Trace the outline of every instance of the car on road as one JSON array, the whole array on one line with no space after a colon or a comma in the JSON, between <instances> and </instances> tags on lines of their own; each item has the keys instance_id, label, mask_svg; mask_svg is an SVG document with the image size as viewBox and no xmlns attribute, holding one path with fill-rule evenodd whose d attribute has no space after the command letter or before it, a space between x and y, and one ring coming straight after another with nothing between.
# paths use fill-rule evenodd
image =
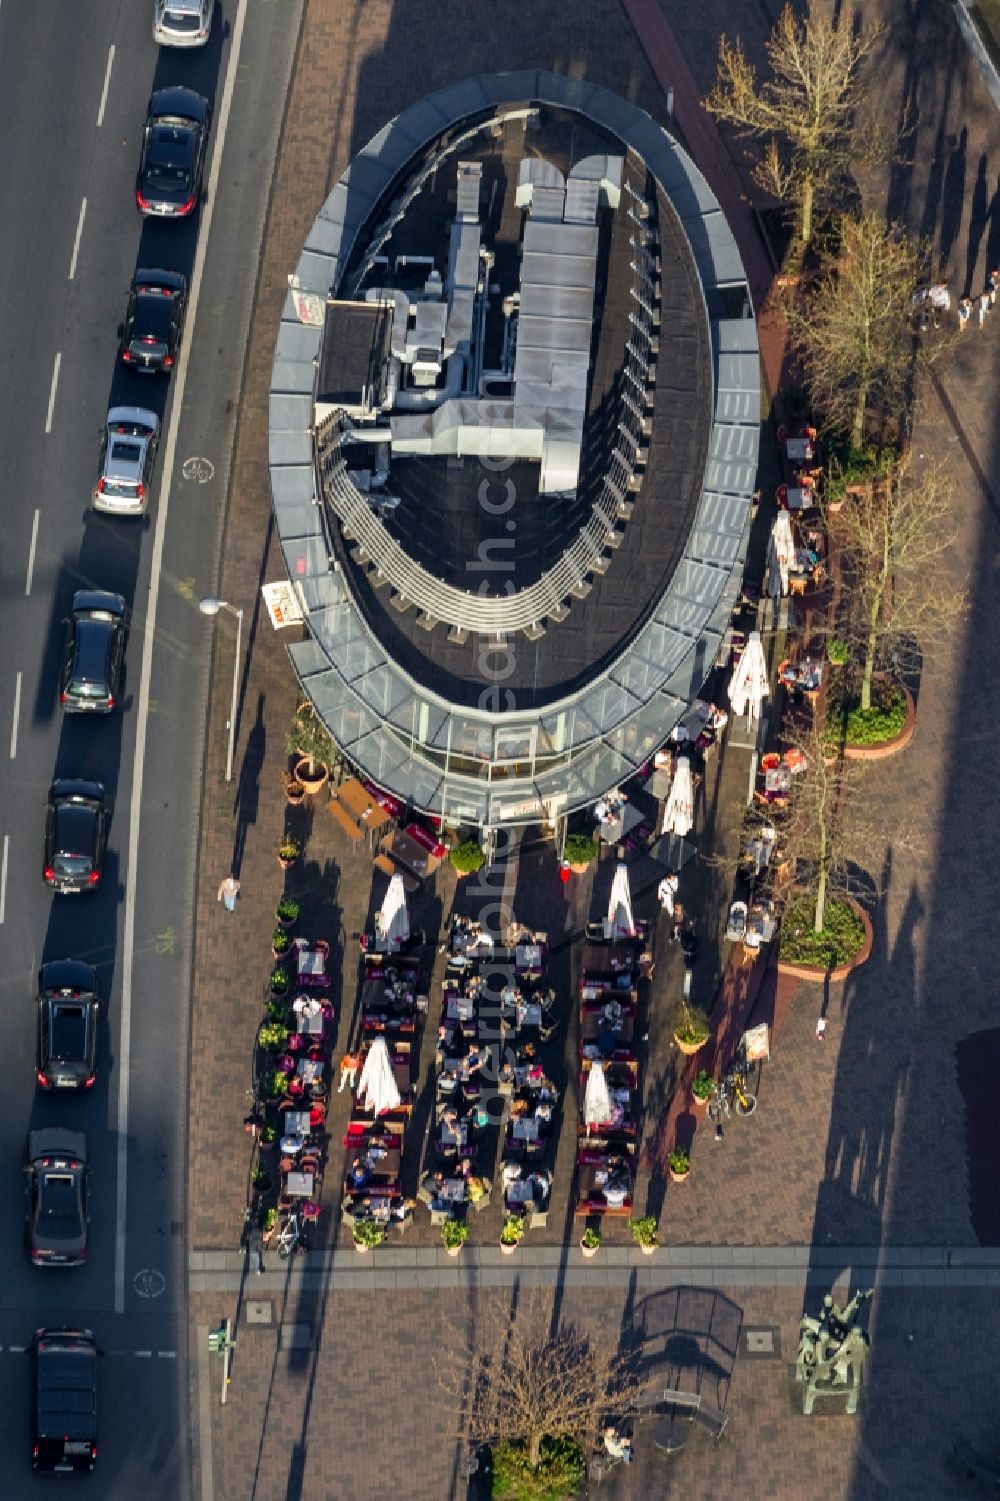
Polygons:
<instances>
[{"instance_id":1,"label":"car on road","mask_svg":"<svg viewBox=\"0 0 1000 1501\"><path fill-rule=\"evenodd\" d=\"M165 270L139 269L135 274L130 291L125 320L121 332L120 358L128 367L140 373L169 372L175 362L183 328L187 299L187 280L182 274Z\"/></svg>"},{"instance_id":2,"label":"car on road","mask_svg":"<svg viewBox=\"0 0 1000 1501\"><path fill-rule=\"evenodd\" d=\"M77 779L61 779L52 783L46 813L44 881L57 892L67 894L96 890L101 880L107 818L104 789L101 784Z\"/></svg>"},{"instance_id":3,"label":"car on road","mask_svg":"<svg viewBox=\"0 0 1000 1501\"><path fill-rule=\"evenodd\" d=\"M210 35L214 0L154 0L153 38L159 45L177 47L199 47L205 45Z\"/></svg>"},{"instance_id":4,"label":"car on road","mask_svg":"<svg viewBox=\"0 0 1000 1501\"><path fill-rule=\"evenodd\" d=\"M81 590L74 595L70 617L66 621L60 693L60 701L65 713L110 713L119 701L127 632L126 602L123 596L107 592Z\"/></svg>"},{"instance_id":5,"label":"car on road","mask_svg":"<svg viewBox=\"0 0 1000 1501\"><path fill-rule=\"evenodd\" d=\"M158 447L160 426L157 414L151 410L135 407L113 407L108 411L102 434L98 476L91 501L95 510L110 514L133 516L143 515L147 507L152 472Z\"/></svg>"},{"instance_id":6,"label":"car on road","mask_svg":"<svg viewBox=\"0 0 1000 1501\"><path fill-rule=\"evenodd\" d=\"M26 1144L24 1171L25 1179L25 1239L32 1265L50 1267L80 1266L86 1262L89 1218L89 1175L86 1137L83 1133L59 1128L48 1128L30 1132Z\"/></svg>"},{"instance_id":7,"label":"car on road","mask_svg":"<svg viewBox=\"0 0 1000 1501\"><path fill-rule=\"evenodd\" d=\"M135 191L137 206L145 216L187 217L194 212L199 198L211 117L210 105L206 98L185 87L171 87L154 92L149 101Z\"/></svg>"},{"instance_id":8,"label":"car on road","mask_svg":"<svg viewBox=\"0 0 1000 1501\"><path fill-rule=\"evenodd\" d=\"M96 1056L100 1001L96 970L88 964L75 960L57 960L43 965L38 975L36 1079L39 1086L47 1090L88 1090L97 1080Z\"/></svg>"},{"instance_id":9,"label":"car on road","mask_svg":"<svg viewBox=\"0 0 1000 1501\"><path fill-rule=\"evenodd\" d=\"M33 1386L33 1468L39 1471L53 1472L94 1471L97 1454L97 1364L99 1352L93 1332L88 1329L60 1327L37 1329L31 1347Z\"/></svg>"}]
</instances>

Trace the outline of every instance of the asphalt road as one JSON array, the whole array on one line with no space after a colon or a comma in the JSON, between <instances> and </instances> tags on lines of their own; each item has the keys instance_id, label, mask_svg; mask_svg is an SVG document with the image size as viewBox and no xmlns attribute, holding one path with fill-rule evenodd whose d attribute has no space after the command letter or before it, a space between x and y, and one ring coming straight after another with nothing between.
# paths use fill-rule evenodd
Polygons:
<instances>
[{"instance_id":1,"label":"asphalt road","mask_svg":"<svg viewBox=\"0 0 1000 1501\"><path fill-rule=\"evenodd\" d=\"M186 224L142 223L134 206L133 185L146 102L152 88L182 82L214 99L217 125L240 3L217 5L212 41L200 52L159 51L151 39L152 0L37 0L0 6L0 444L4 472L0 553L0 786L0 1048L8 1074L0 1100L0 1447L5 1455L4 1496L32 1495L27 1361L20 1351L40 1324L68 1322L92 1326L108 1355L101 1369L99 1484L104 1497L189 1495L188 1370L185 1327L184 1189L192 912L209 655L213 625L196 610L199 596L213 592L235 419L262 227L301 1L253 4L247 11L196 316L189 324L186 376L158 575L152 578L164 440L146 521L107 520L88 509L105 409L116 402L153 406L169 423L168 396L179 381L137 376L116 365L117 331L135 266L164 266L191 274L207 208ZM22 1242L22 1152L29 1128L68 1124L87 1132L94 1184L90 1261L80 1271L37 1271L28 1264ZM35 1090L33 994L40 962L74 956L97 964L106 1003L96 1087L85 1098L52 1098ZM56 688L62 626L74 590L87 586L120 591L133 609L123 712L94 721L62 717ZM50 780L69 774L103 781L114 808L102 887L95 895L52 897L41 876L44 802ZM142 654L152 584L157 598L140 797L133 803ZM139 811L131 975L124 1041L123 961L132 808Z\"/></svg>"}]
</instances>

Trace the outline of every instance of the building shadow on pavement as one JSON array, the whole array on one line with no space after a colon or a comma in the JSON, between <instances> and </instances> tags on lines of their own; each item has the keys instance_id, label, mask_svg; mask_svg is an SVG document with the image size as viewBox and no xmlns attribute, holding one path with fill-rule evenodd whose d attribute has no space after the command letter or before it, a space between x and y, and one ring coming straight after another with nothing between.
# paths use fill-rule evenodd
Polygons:
<instances>
[{"instance_id":1,"label":"building shadow on pavement","mask_svg":"<svg viewBox=\"0 0 1000 1501\"><path fill-rule=\"evenodd\" d=\"M231 872L239 880L243 863L248 829L257 822L260 792L260 778L265 759L267 737L264 717L265 693L259 693L255 720L248 735L234 801L236 827Z\"/></svg>"}]
</instances>

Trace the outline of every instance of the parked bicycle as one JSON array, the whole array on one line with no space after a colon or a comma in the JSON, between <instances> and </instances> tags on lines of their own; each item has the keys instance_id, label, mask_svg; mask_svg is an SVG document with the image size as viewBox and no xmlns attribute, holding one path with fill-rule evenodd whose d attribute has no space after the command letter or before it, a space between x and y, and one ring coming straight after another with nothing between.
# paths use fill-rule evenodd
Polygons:
<instances>
[{"instance_id":1,"label":"parked bicycle","mask_svg":"<svg viewBox=\"0 0 1000 1501\"><path fill-rule=\"evenodd\" d=\"M286 1216L281 1225L276 1240L276 1246L279 1257L285 1259L297 1253L304 1253L308 1248L306 1237L305 1228L301 1223L297 1214L293 1213Z\"/></svg>"},{"instance_id":2,"label":"parked bicycle","mask_svg":"<svg viewBox=\"0 0 1000 1501\"><path fill-rule=\"evenodd\" d=\"M746 1118L756 1110L757 1096L749 1081L749 1071L742 1043L731 1065L719 1083L709 1103L709 1115L715 1125L715 1140L722 1140L722 1122L729 1119L733 1114Z\"/></svg>"}]
</instances>

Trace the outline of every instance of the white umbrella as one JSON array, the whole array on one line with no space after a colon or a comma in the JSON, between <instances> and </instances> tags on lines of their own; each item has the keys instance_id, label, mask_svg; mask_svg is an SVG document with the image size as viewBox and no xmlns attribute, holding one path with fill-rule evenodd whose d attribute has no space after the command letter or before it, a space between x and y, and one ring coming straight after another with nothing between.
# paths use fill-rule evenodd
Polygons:
<instances>
[{"instance_id":1,"label":"white umbrella","mask_svg":"<svg viewBox=\"0 0 1000 1501\"><path fill-rule=\"evenodd\" d=\"M390 953L398 951L409 936L410 932L405 890L401 875L397 873L392 876L381 910L376 917L376 947L378 951Z\"/></svg>"},{"instance_id":2,"label":"white umbrella","mask_svg":"<svg viewBox=\"0 0 1000 1501\"><path fill-rule=\"evenodd\" d=\"M603 1065L595 1061L589 1070L585 1092L583 1112L585 1124L589 1132L592 1128L609 1122L612 1117L612 1107Z\"/></svg>"},{"instance_id":3,"label":"white umbrella","mask_svg":"<svg viewBox=\"0 0 1000 1501\"><path fill-rule=\"evenodd\" d=\"M789 513L782 509L777 515L771 533L768 552L768 582L769 594L773 597L789 594L789 567L794 557L795 550Z\"/></svg>"},{"instance_id":4,"label":"white umbrella","mask_svg":"<svg viewBox=\"0 0 1000 1501\"><path fill-rule=\"evenodd\" d=\"M740 715L747 714L751 720L759 719L763 698L769 694L768 673L760 633L754 630L749 636L746 646L734 671L728 689L729 698L735 714Z\"/></svg>"},{"instance_id":5,"label":"white umbrella","mask_svg":"<svg viewBox=\"0 0 1000 1501\"><path fill-rule=\"evenodd\" d=\"M683 837L689 833L693 824L693 788L689 758L681 755L678 760L665 807L661 832L665 834L670 833Z\"/></svg>"},{"instance_id":6,"label":"white umbrella","mask_svg":"<svg viewBox=\"0 0 1000 1501\"><path fill-rule=\"evenodd\" d=\"M607 922L613 939L634 937L635 929L627 867L623 862L619 862L615 872L610 898Z\"/></svg>"},{"instance_id":7,"label":"white umbrella","mask_svg":"<svg viewBox=\"0 0 1000 1501\"><path fill-rule=\"evenodd\" d=\"M401 1102L401 1097L392 1072L391 1062L384 1037L378 1037L369 1048L362 1071L358 1089L358 1096L364 1109L380 1115L397 1108Z\"/></svg>"}]
</instances>

